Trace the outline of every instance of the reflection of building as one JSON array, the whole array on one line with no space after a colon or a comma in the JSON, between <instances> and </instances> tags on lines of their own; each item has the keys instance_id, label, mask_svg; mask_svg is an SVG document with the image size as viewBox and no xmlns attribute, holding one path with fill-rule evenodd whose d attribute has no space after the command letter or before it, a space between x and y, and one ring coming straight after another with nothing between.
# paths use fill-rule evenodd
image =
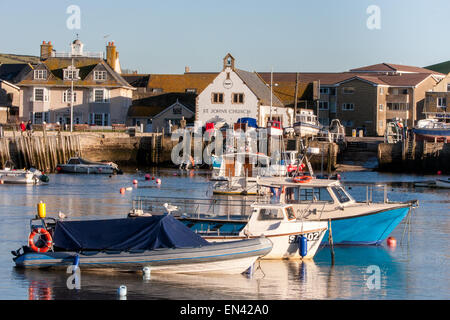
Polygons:
<instances>
[{"instance_id":1,"label":"reflection of building","mask_svg":"<svg viewBox=\"0 0 450 320\"><path fill-rule=\"evenodd\" d=\"M133 88L120 75L120 66L118 53L113 42L108 43L106 50L106 59L103 59L103 52L85 52L81 41L77 39L71 44L71 53L54 52L52 43L43 41L41 48L40 63L32 70L17 84L21 89L20 106L20 117L25 120L31 119L33 123L51 122L70 123L70 109L72 95L71 86L73 80L73 104L74 124L83 123L106 126L116 123L124 123L128 109L131 103Z\"/></svg>"},{"instance_id":2,"label":"reflection of building","mask_svg":"<svg viewBox=\"0 0 450 320\"><path fill-rule=\"evenodd\" d=\"M259 126L267 126L267 120L271 117L276 120L280 120L283 126L291 126L293 122L293 110L289 108L285 108L284 105L275 94L271 94L271 89L261 77L255 72L251 72L245 71L235 68L235 59L229 54L223 59L223 69L202 92L198 95L196 103L196 120L203 125L209 122L224 122L231 126L234 122L235 124L239 118L248 117L256 119Z\"/></svg>"},{"instance_id":3,"label":"reflection of building","mask_svg":"<svg viewBox=\"0 0 450 320\"><path fill-rule=\"evenodd\" d=\"M189 122L193 121L195 109L195 94L185 93L170 93L166 94L161 94L133 101L133 105L129 109L127 117L127 125L139 126L142 124L146 132L160 132L164 129L164 132L170 132L170 125L173 125L172 129L179 126L180 122L183 118Z\"/></svg>"}]
</instances>

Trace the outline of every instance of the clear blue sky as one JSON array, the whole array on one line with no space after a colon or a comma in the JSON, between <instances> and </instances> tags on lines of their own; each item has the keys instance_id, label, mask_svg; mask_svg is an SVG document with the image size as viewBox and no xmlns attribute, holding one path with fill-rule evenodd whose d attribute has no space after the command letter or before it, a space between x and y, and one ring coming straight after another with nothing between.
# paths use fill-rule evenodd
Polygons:
<instances>
[{"instance_id":1,"label":"clear blue sky","mask_svg":"<svg viewBox=\"0 0 450 320\"><path fill-rule=\"evenodd\" d=\"M42 40L51 41L57 51L69 51L69 45L77 33L85 45L85 51L105 51L105 42L114 40L118 48L122 68L135 69L142 73L183 73L186 65L196 72L218 71L221 67L221 59L229 52L235 57L238 68L251 71L280 71L324 72L345 71L351 68L382 62L422 66L450 60L450 43L447 38L450 28L450 0L316 0L312 1L294 0L267 1L263 0L170 0L148 1L83 0L9 1L1 0L0 5L2 34L0 44L0 53L39 55L39 47ZM67 7L74 4L81 8L81 30L70 30L66 27ZM369 5L380 6L381 30L369 30L365 23L370 15L365 12Z\"/></svg>"}]
</instances>

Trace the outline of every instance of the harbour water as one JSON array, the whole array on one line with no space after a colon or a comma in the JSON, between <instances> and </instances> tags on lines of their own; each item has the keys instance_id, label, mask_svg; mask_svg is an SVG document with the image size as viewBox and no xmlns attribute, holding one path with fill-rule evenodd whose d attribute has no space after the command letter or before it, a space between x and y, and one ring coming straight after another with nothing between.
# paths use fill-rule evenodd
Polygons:
<instances>
[{"instance_id":1,"label":"harbour water","mask_svg":"<svg viewBox=\"0 0 450 320\"><path fill-rule=\"evenodd\" d=\"M450 191L443 189L415 188L412 182L430 180L436 177L378 173L374 172L348 172L341 174L343 182L359 182L388 183L389 199L400 201L418 199L420 204L391 234L397 239L397 247L371 246L335 247L335 265L331 264L330 247L324 247L319 250L313 261L261 261L252 277L241 275L164 275L152 274L150 280L143 280L141 273L81 272L81 289L69 289L66 284L69 274L62 272L15 269L10 251L26 244L29 231L29 219L35 215L37 202L42 201L47 204L47 215L57 217L59 210L72 219L84 219L125 217L130 209L133 197L145 196L212 198L212 184L209 180L210 171L184 171L165 169L147 171L162 180L162 184L144 180L144 172L132 172L110 177L106 175L78 175L50 174L50 184L41 186L0 185L0 300L83 299L118 299L117 288L121 285L127 285L127 299L190 299L194 300L223 299L231 300L337 299L450 299L449 239L450 233ZM356 187L349 191L359 200L365 199L366 189ZM132 190L123 194L119 193L120 188L132 186ZM138 186L131 184L134 179L138 180Z\"/></svg>"}]
</instances>

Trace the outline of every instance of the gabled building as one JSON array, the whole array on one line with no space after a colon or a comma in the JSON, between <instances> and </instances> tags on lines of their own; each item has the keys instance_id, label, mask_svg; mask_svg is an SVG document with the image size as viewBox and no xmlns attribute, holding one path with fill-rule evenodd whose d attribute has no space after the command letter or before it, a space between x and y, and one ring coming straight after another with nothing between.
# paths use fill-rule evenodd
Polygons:
<instances>
[{"instance_id":1,"label":"gabled building","mask_svg":"<svg viewBox=\"0 0 450 320\"><path fill-rule=\"evenodd\" d=\"M269 118L281 121L283 126L292 126L293 122L293 110L290 108L286 108L277 95L273 94L269 85L255 72L249 72L235 68L235 58L228 53L223 60L223 68L207 86L199 93L196 103L196 121L203 126L207 123L214 123L223 122L231 126L240 118L247 117L256 119L258 126L265 127Z\"/></svg>"},{"instance_id":2,"label":"gabled building","mask_svg":"<svg viewBox=\"0 0 450 320\"><path fill-rule=\"evenodd\" d=\"M132 105L130 106L127 117L127 125L132 126L138 126L143 125L145 132L164 132L169 133L172 126L179 126L182 119L184 119L189 123L193 123L195 114L195 106L196 94L190 93L181 93L173 92L147 97L142 99L134 100Z\"/></svg>"},{"instance_id":3,"label":"gabled building","mask_svg":"<svg viewBox=\"0 0 450 320\"><path fill-rule=\"evenodd\" d=\"M43 42L41 46L40 62L16 85L21 88L19 116L22 120L30 120L37 124L44 122L51 123L70 124L72 91L73 84L73 124L87 123L92 125L107 126L114 124L125 123L128 109L132 101L132 93L135 89L120 76L120 64L116 47L113 42L109 42L106 48L106 60L102 52L84 52L84 44L78 39L71 44L71 52L54 52L51 42Z\"/></svg>"},{"instance_id":4,"label":"gabled building","mask_svg":"<svg viewBox=\"0 0 450 320\"><path fill-rule=\"evenodd\" d=\"M14 63L10 64L0 64L0 123L14 123L18 121L20 102L20 88L16 84L29 72L33 69L32 65L28 63Z\"/></svg>"}]
</instances>

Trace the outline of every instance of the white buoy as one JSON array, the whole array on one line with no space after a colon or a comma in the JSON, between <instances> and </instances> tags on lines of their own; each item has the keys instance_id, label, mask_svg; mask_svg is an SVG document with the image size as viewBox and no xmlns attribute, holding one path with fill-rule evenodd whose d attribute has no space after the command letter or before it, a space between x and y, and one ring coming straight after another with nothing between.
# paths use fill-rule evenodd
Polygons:
<instances>
[{"instance_id":1,"label":"white buoy","mask_svg":"<svg viewBox=\"0 0 450 320\"><path fill-rule=\"evenodd\" d=\"M151 276L151 269L148 267L144 267L143 270L143 276L144 280L150 280Z\"/></svg>"},{"instance_id":2,"label":"white buoy","mask_svg":"<svg viewBox=\"0 0 450 320\"><path fill-rule=\"evenodd\" d=\"M127 287L125 285L121 285L118 289L118 293L120 297L126 297L127 293Z\"/></svg>"}]
</instances>

